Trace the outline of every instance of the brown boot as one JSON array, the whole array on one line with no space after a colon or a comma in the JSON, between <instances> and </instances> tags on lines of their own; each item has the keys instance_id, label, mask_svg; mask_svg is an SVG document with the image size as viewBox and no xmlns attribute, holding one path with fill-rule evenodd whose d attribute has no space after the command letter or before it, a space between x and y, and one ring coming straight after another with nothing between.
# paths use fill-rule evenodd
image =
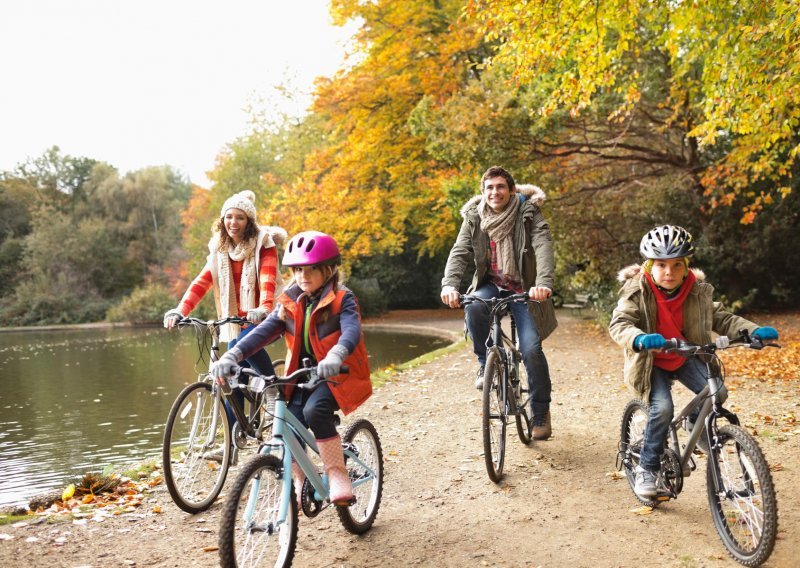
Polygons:
<instances>
[{"instance_id":1,"label":"brown boot","mask_svg":"<svg viewBox=\"0 0 800 568\"><path fill-rule=\"evenodd\" d=\"M549 410L543 415L535 415L533 419L532 435L535 440L546 440L552 435L551 418Z\"/></svg>"},{"instance_id":2,"label":"brown boot","mask_svg":"<svg viewBox=\"0 0 800 568\"><path fill-rule=\"evenodd\" d=\"M305 479L305 474L297 462L293 460L291 468L296 499L298 506L298 514L302 514L302 492Z\"/></svg>"},{"instance_id":3,"label":"brown boot","mask_svg":"<svg viewBox=\"0 0 800 568\"><path fill-rule=\"evenodd\" d=\"M344 463L344 456L339 435L323 440L317 440L317 444L329 482L330 492L329 498L331 503L338 506L349 506L354 500L352 489L352 485Z\"/></svg>"}]
</instances>

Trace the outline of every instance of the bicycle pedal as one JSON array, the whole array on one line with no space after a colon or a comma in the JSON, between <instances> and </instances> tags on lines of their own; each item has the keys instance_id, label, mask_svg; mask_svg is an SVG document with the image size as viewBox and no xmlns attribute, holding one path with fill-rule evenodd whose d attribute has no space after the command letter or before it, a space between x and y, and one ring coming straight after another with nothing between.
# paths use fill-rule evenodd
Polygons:
<instances>
[{"instance_id":1,"label":"bicycle pedal","mask_svg":"<svg viewBox=\"0 0 800 568\"><path fill-rule=\"evenodd\" d=\"M356 497L354 495L352 498L346 501L342 500L330 503L337 507L348 507L354 505L357 501Z\"/></svg>"}]
</instances>

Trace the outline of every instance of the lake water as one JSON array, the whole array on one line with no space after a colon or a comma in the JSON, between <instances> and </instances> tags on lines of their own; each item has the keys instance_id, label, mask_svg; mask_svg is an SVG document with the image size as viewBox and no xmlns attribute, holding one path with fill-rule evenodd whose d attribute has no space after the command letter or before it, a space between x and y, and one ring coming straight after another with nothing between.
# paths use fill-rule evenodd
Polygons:
<instances>
[{"instance_id":1,"label":"lake water","mask_svg":"<svg viewBox=\"0 0 800 568\"><path fill-rule=\"evenodd\" d=\"M90 471L101 471L109 464L120 466L159 456L165 420L173 400L184 386L195 381L208 365L198 360L198 345L192 330L170 333L160 328L124 328L120 329L83 329L63 331L0 333L0 506L25 503L30 496L65 486L65 482ZM365 337L373 371L409 360L447 344L444 340L434 337L366 330ZM267 349L273 358L284 357L283 340Z\"/></svg>"}]
</instances>

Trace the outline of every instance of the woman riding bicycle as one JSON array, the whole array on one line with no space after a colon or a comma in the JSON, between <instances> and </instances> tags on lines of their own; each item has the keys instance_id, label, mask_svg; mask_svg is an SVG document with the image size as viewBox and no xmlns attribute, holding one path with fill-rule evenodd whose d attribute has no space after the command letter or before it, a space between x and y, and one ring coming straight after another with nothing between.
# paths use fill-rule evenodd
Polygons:
<instances>
[{"instance_id":1,"label":"woman riding bicycle","mask_svg":"<svg viewBox=\"0 0 800 568\"><path fill-rule=\"evenodd\" d=\"M273 312L244 339L221 357L212 370L217 377L226 377L242 359L285 335L288 351L286 367L288 373L297 370L305 358L316 364L320 377L333 380L310 392L287 386L285 392L290 411L314 433L330 484L330 501L336 505L348 505L353 500L352 487L345 466L340 437L336 429L335 412L341 409L344 414L350 414L372 394L368 357L361 328L360 314L356 298L350 290L340 284L339 264L341 259L338 245L332 237L316 231L306 231L296 235L290 240L283 257L283 265L292 267L295 282L277 300L280 308ZM292 465L297 497L301 495L304 476L299 466L294 461ZM346 374L340 374L342 364L350 369Z\"/></svg>"},{"instance_id":2,"label":"woman riding bicycle","mask_svg":"<svg viewBox=\"0 0 800 568\"><path fill-rule=\"evenodd\" d=\"M660 468L660 458L674 410L671 387L675 378L696 394L707 385L708 368L698 357L685 358L675 354L660 352L667 339L677 338L700 344L712 342L712 333L734 337L743 329L762 340L778 339L778 332L772 327L761 327L724 309L720 303L713 301L713 287L704 281L703 271L688 267L695 250L692 236L680 226L665 225L656 227L645 234L640 243L640 252L644 259L644 264L630 266L619 272L619 279L623 284L609 327L611 338L625 349L625 380L648 405L648 413L639 465L636 470L634 492L644 500L657 496L657 475Z\"/></svg>"},{"instance_id":3,"label":"woman riding bicycle","mask_svg":"<svg viewBox=\"0 0 800 568\"><path fill-rule=\"evenodd\" d=\"M449 256L442 281L441 300L452 308L460 308L458 288L468 264L475 263L475 274L468 292L483 298L502 297L525 291L531 299L543 303L512 304L511 308L517 327L524 364L529 378L533 419L533 437L538 440L548 439L552 432L550 415L551 383L548 365L541 343L556 327L555 311L552 302L546 300L551 296L554 285L554 258L549 226L539 208L545 197L542 190L534 186L517 187L510 173L497 165L485 171L481 181L481 195L473 198L462 208L463 223ZM476 388L482 389L487 340L490 328L488 307L477 301L466 308L466 320L479 366Z\"/></svg>"},{"instance_id":4,"label":"woman riding bicycle","mask_svg":"<svg viewBox=\"0 0 800 568\"><path fill-rule=\"evenodd\" d=\"M213 234L208 244L209 252L205 266L189 286L177 308L168 311L164 316L164 327L171 330L182 317L188 316L208 291L213 288L217 314L220 319L237 315L255 324L263 320L273 309L275 293L281 291L276 244L283 244L288 234L279 227L262 227L257 224L254 192L245 190L228 198L223 205L220 214L212 227ZM233 324L228 324L222 327L220 339L231 348L256 326L252 325L242 328ZM266 351L262 349L252 354L246 362L261 374L274 374L273 365ZM232 425L235 420L232 412L228 410L229 419ZM238 391L233 395L244 399Z\"/></svg>"}]
</instances>

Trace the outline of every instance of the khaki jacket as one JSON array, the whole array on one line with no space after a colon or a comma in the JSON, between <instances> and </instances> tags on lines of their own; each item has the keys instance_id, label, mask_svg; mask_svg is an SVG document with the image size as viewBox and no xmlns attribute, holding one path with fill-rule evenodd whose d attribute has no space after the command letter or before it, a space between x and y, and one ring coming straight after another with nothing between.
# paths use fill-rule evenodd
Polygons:
<instances>
[{"instance_id":1,"label":"khaki jacket","mask_svg":"<svg viewBox=\"0 0 800 568\"><path fill-rule=\"evenodd\" d=\"M525 291L534 286L544 286L554 290L554 262L553 246L548 224L539 207L545 197L544 192L536 186L518 185L518 192L526 198L521 205L514 231L514 245L517 252L517 264ZM461 210L463 221L456 241L450 252L442 281L442 287L449 286L458 289L462 278L469 264L474 262L475 272L467 293L471 293L486 280L489 267L489 236L480 227L478 208L481 196L474 196ZM542 340L546 339L558 325L552 300L548 300L542 303L530 302L528 308L536 324Z\"/></svg>"},{"instance_id":2,"label":"khaki jacket","mask_svg":"<svg viewBox=\"0 0 800 568\"><path fill-rule=\"evenodd\" d=\"M620 271L618 278L623 284L619 292L618 302L613 312L609 330L612 339L624 348L624 380L644 402L649 400L654 353L648 351L636 352L633 347L634 340L638 335L656 333L656 298L645 277L641 265L632 265ZM757 325L724 309L721 303L713 301L713 286L704 281L704 272L692 268L697 280L683 304L683 333L687 341L700 344L712 342L715 334L736 337L741 330L755 331Z\"/></svg>"}]
</instances>

